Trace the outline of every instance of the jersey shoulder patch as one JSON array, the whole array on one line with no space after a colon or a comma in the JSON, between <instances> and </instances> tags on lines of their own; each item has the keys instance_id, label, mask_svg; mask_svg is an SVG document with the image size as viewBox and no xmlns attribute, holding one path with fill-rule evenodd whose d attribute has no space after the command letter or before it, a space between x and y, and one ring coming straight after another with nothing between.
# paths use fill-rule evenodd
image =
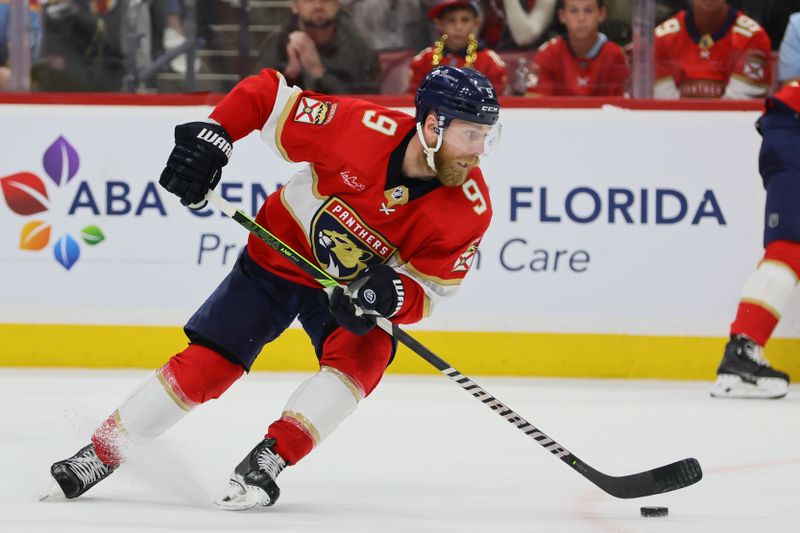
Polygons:
<instances>
[{"instance_id":1,"label":"jersey shoulder patch","mask_svg":"<svg viewBox=\"0 0 800 533\"><path fill-rule=\"evenodd\" d=\"M468 245L465 251L458 257L454 263L451 272L464 272L469 271L476 257L481 239L479 238Z\"/></svg>"},{"instance_id":2,"label":"jersey shoulder patch","mask_svg":"<svg viewBox=\"0 0 800 533\"><path fill-rule=\"evenodd\" d=\"M338 105L338 102L325 101L318 95L311 96L303 95L299 99L295 111L293 121L315 125L325 125L331 122L335 116Z\"/></svg>"}]
</instances>

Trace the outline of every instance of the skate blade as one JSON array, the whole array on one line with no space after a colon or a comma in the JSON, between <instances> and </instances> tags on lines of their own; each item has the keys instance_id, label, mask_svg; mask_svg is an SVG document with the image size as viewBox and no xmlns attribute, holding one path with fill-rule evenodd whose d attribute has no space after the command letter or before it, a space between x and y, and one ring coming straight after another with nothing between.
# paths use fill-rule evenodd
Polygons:
<instances>
[{"instance_id":1,"label":"skate blade","mask_svg":"<svg viewBox=\"0 0 800 533\"><path fill-rule=\"evenodd\" d=\"M270 502L268 496L262 489L248 485L235 479L231 479L228 487L214 499L214 505L223 510L232 511L244 511L252 509L258 506L268 506Z\"/></svg>"},{"instance_id":2,"label":"skate blade","mask_svg":"<svg viewBox=\"0 0 800 533\"><path fill-rule=\"evenodd\" d=\"M787 395L788 391L788 383L784 380L777 378L758 378L756 384L749 383L742 380L739 376L731 374L720 374L710 390L710 395L715 398L750 399L780 399Z\"/></svg>"},{"instance_id":3,"label":"skate blade","mask_svg":"<svg viewBox=\"0 0 800 533\"><path fill-rule=\"evenodd\" d=\"M57 501L65 501L66 499L62 490L56 481L52 480L46 489L40 493L38 498L40 502Z\"/></svg>"}]
</instances>

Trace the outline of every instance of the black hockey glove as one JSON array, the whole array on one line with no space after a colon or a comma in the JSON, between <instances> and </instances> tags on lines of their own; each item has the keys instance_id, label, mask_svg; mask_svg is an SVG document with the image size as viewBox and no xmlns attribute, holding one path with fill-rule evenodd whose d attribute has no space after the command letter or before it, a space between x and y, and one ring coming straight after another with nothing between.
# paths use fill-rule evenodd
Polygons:
<instances>
[{"instance_id":1,"label":"black hockey glove","mask_svg":"<svg viewBox=\"0 0 800 533\"><path fill-rule=\"evenodd\" d=\"M167 190L180 198L182 204L194 209L200 209L206 206L205 194L214 188L220 180L222 167L227 164L232 152L231 138L223 128L217 124L202 122L189 122L175 127L175 145L161 174L159 184Z\"/></svg>"},{"instance_id":2,"label":"black hockey glove","mask_svg":"<svg viewBox=\"0 0 800 533\"><path fill-rule=\"evenodd\" d=\"M387 318L393 316L402 307L404 300L404 291L401 278L393 268L380 264L366 268L351 284L346 291L340 287L335 288L331 295L329 305L331 312L339 325L358 335L363 335L375 326L375 315L379 315Z\"/></svg>"}]
</instances>

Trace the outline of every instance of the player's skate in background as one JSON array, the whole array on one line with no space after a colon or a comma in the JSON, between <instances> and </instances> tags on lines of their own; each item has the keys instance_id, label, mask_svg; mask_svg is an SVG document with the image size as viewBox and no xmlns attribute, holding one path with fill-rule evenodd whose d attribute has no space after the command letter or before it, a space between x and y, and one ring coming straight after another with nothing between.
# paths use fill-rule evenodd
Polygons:
<instances>
[{"instance_id":1,"label":"player's skate in background","mask_svg":"<svg viewBox=\"0 0 800 533\"><path fill-rule=\"evenodd\" d=\"M800 273L800 12L791 16L780 48L779 79L782 87L766 101L766 110L757 123L762 137L759 168L767 194L764 223L764 256L757 268L745 282L736 317L731 326L731 337L717 372L717 380L710 391L713 397L747 398L781 398L788 393L789 375L771 367L764 355L763 350L779 321L797 284Z\"/></svg>"}]
</instances>

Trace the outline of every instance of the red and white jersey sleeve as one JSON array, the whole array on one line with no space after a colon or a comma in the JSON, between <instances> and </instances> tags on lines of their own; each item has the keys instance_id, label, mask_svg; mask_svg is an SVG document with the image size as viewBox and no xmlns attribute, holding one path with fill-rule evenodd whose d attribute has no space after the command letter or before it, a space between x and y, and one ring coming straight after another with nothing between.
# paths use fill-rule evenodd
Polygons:
<instances>
[{"instance_id":1,"label":"red and white jersey sleeve","mask_svg":"<svg viewBox=\"0 0 800 533\"><path fill-rule=\"evenodd\" d=\"M731 8L728 20L715 35L699 35L693 25L690 12L684 10L655 29L655 66L656 70L655 97L666 99L700 97L741 99L765 97L772 83L771 50L769 36L753 19Z\"/></svg>"},{"instance_id":2,"label":"red and white jersey sleeve","mask_svg":"<svg viewBox=\"0 0 800 533\"><path fill-rule=\"evenodd\" d=\"M407 144L415 133L415 119L407 114L362 100L314 93L287 86L278 72L268 70L242 81L218 105L210 115L236 139L258 129L262 139L287 161L310 163L265 201L255 219L288 245L344 284L354 279L366 266L381 263L393 266L401 275L406 293L404 306L391 319L400 323L413 323L430 313L436 302L455 293L473 262L480 241L489 224L492 212L488 191L479 168L472 171L463 187L449 188L434 180L425 181L401 176L400 168ZM261 266L287 279L310 286L318 286L309 275L253 235L248 242L249 253Z\"/></svg>"}]
</instances>

